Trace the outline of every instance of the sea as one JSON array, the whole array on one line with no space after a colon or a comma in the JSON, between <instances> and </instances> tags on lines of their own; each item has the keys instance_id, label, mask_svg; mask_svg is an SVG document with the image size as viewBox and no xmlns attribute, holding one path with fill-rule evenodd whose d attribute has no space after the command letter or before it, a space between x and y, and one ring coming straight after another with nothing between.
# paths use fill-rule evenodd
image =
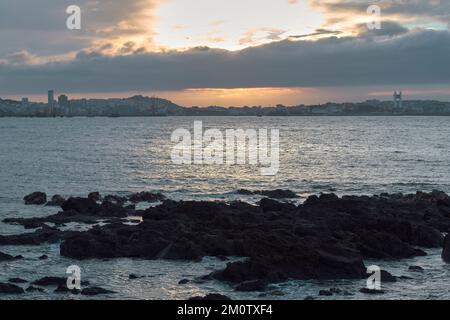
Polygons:
<instances>
[{"instance_id":1,"label":"sea","mask_svg":"<svg viewBox=\"0 0 450 320\"><path fill-rule=\"evenodd\" d=\"M41 206L24 206L23 196L35 191L43 191L48 195L85 196L90 192L124 195L134 192L145 191L160 192L174 200L246 201L255 204L260 197L239 195L235 191L242 188L252 190L290 189L301 197L296 202L302 202L311 194L329 193L359 195L440 190L450 193L450 117L366 116L328 117L152 117L131 118L0 118L0 218L44 216L58 212L58 208ZM365 261L366 265L377 265L402 279L394 283L383 284L384 295L366 295L358 291L367 285L365 280L314 281L292 281L276 284L266 293L236 293L231 285L215 281L204 282L198 281L199 277L224 268L227 262L211 257L204 258L201 262L151 261L136 259L117 259L76 261L59 256L59 244L45 244L40 246L0 246L0 252L21 256L25 259L0 263L0 282L7 282L9 278L20 277L30 282L44 276L66 276L66 269L73 264L80 267L82 280L88 280L91 284L115 291L117 293L94 297L55 293L51 287L44 292L27 293L21 296L3 295L0 299L184 299L209 293L220 293L235 299L291 299L300 300L310 296L320 299L450 299L450 267L440 259L440 250L427 250L428 256L394 261ZM193 133L194 121L201 121L204 129L216 129L224 133L229 129L279 130L279 168L275 175L262 175L259 164L176 164L171 157L175 144L171 138L176 129L185 129ZM20 226L0 223L0 235L32 232ZM328 297L318 296L318 291L337 287L345 292ZM424 272L412 272L407 269L413 265L422 267ZM88 226L69 224L68 228L83 230ZM182 279L190 280L186 285L177 284ZM139 279L129 279L130 274L138 275ZM49 256L47 260L38 259L43 254ZM244 258L231 256L230 261ZM139 204L143 208L151 204Z\"/></svg>"}]
</instances>

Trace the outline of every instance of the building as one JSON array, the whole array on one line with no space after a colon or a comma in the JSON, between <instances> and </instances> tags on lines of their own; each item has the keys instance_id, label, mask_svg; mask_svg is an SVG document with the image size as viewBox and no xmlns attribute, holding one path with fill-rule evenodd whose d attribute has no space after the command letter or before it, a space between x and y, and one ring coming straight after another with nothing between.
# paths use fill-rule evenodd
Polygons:
<instances>
[{"instance_id":1,"label":"building","mask_svg":"<svg viewBox=\"0 0 450 320\"><path fill-rule=\"evenodd\" d=\"M54 90L49 90L48 93L48 107L49 115L54 115Z\"/></svg>"},{"instance_id":2,"label":"building","mask_svg":"<svg viewBox=\"0 0 450 320\"><path fill-rule=\"evenodd\" d=\"M64 107L68 106L69 102L68 97L65 95L60 95L58 98L58 105Z\"/></svg>"},{"instance_id":3,"label":"building","mask_svg":"<svg viewBox=\"0 0 450 320\"><path fill-rule=\"evenodd\" d=\"M21 107L24 108L28 108L29 106L29 99L25 97L23 99L22 97L21 103Z\"/></svg>"},{"instance_id":4,"label":"building","mask_svg":"<svg viewBox=\"0 0 450 320\"><path fill-rule=\"evenodd\" d=\"M402 93L400 90L399 92L395 91L393 96L394 98L394 109L402 109Z\"/></svg>"}]
</instances>

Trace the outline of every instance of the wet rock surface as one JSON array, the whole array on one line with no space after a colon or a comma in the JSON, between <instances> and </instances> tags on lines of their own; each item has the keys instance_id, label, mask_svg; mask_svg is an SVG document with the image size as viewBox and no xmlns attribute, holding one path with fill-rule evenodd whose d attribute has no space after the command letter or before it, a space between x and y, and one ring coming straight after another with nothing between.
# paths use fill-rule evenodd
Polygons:
<instances>
[{"instance_id":1,"label":"wet rock surface","mask_svg":"<svg viewBox=\"0 0 450 320\"><path fill-rule=\"evenodd\" d=\"M228 301L232 300L228 297L224 295L218 294L209 294L203 297L193 297L188 300L195 301Z\"/></svg>"},{"instance_id":2,"label":"wet rock surface","mask_svg":"<svg viewBox=\"0 0 450 320\"><path fill-rule=\"evenodd\" d=\"M46 203L46 206L53 206L60 207L66 200L65 198L60 195L54 195L49 202Z\"/></svg>"},{"instance_id":3,"label":"wet rock surface","mask_svg":"<svg viewBox=\"0 0 450 320\"><path fill-rule=\"evenodd\" d=\"M123 202L117 200L116 197L110 196L101 203L97 203L94 199L95 198L92 194L90 198L71 197L60 205L63 211L61 211L56 214L45 217L27 218L8 218L3 220L4 223L16 224L23 225L25 228L30 229L42 227L46 223L52 223L56 225L62 225L66 223L75 222L90 224L94 224L101 220L115 219L118 221L124 221L130 215L140 215L141 212L137 212L133 207L125 207Z\"/></svg>"},{"instance_id":4,"label":"wet rock surface","mask_svg":"<svg viewBox=\"0 0 450 320\"><path fill-rule=\"evenodd\" d=\"M72 235L79 232L73 231L62 231L56 228L50 227L44 224L41 228L38 229L33 232L14 235L0 236L0 245L39 245L45 243L56 243L61 240L70 235ZM16 259L19 257L13 257Z\"/></svg>"},{"instance_id":5,"label":"wet rock surface","mask_svg":"<svg viewBox=\"0 0 450 320\"><path fill-rule=\"evenodd\" d=\"M9 283L0 283L0 294L22 294L26 292L20 287L16 285Z\"/></svg>"},{"instance_id":6,"label":"wet rock surface","mask_svg":"<svg viewBox=\"0 0 450 320\"><path fill-rule=\"evenodd\" d=\"M243 195L261 195L269 198L278 199L287 199L300 198L297 194L290 190L277 189L275 190L262 190L252 191L245 189L239 189L236 193Z\"/></svg>"},{"instance_id":7,"label":"wet rock surface","mask_svg":"<svg viewBox=\"0 0 450 320\"><path fill-rule=\"evenodd\" d=\"M0 252L0 262L7 261L15 260L14 259L14 257L8 254L7 254Z\"/></svg>"},{"instance_id":8,"label":"wet rock surface","mask_svg":"<svg viewBox=\"0 0 450 320\"><path fill-rule=\"evenodd\" d=\"M93 296L107 294L112 294L116 293L116 292L99 287L90 287L82 290L81 289L81 294L84 295L89 296Z\"/></svg>"},{"instance_id":9,"label":"wet rock surface","mask_svg":"<svg viewBox=\"0 0 450 320\"><path fill-rule=\"evenodd\" d=\"M419 247L438 248L444 245L443 260L450 261L450 239L441 235L450 230L450 199L445 193L436 191L429 193L420 192L408 195L350 196L339 197L333 194L325 194L310 197L301 205L281 202L265 197L256 205L235 201L230 203L199 201L181 201L165 200L156 194L146 192L134 194L128 197L91 195L86 198L70 198L61 205L63 211L49 217L25 219L6 219L5 222L39 227L34 232L18 235L0 236L0 244L35 244L60 242L60 255L73 259L114 258L125 257L134 258L200 261L205 256L225 257L230 256L246 257L248 259L228 263L225 269L211 273L208 278L232 283L238 291L265 291L267 284L285 281L289 279L357 279L367 277L364 259L394 259L409 258L427 254ZM91 223L102 219L107 224L94 226L88 231L62 231L44 224L50 222L62 224L71 221ZM141 211L126 206L127 201L136 202L162 201L161 205ZM142 216L142 222L134 224L123 224L127 216ZM392 282L398 279L382 270L382 281ZM91 295L98 291L95 286L84 293ZM61 280L55 280L52 285L64 285Z\"/></svg>"},{"instance_id":10,"label":"wet rock surface","mask_svg":"<svg viewBox=\"0 0 450 320\"><path fill-rule=\"evenodd\" d=\"M332 279L361 278L367 276L363 258L392 259L407 258L426 254L417 247L440 247L444 241L441 232L449 231L450 224L450 208L447 194L438 192L408 195L348 196L340 198L333 194L309 197L304 204L297 206L265 198L256 206L241 202L226 203L165 200L161 205L145 210L142 223L133 226L114 223L67 237L60 247L61 255L75 259L133 257L156 259L196 260L204 256L236 256L249 257L246 261L229 263L225 269L211 274L215 279L239 284L248 281L262 280L269 282L277 282L289 279ZM394 281L395 277L384 272L385 281Z\"/></svg>"},{"instance_id":11,"label":"wet rock surface","mask_svg":"<svg viewBox=\"0 0 450 320\"><path fill-rule=\"evenodd\" d=\"M24 197L23 199L26 205L42 205L46 203L47 201L47 195L43 192L34 192Z\"/></svg>"}]
</instances>

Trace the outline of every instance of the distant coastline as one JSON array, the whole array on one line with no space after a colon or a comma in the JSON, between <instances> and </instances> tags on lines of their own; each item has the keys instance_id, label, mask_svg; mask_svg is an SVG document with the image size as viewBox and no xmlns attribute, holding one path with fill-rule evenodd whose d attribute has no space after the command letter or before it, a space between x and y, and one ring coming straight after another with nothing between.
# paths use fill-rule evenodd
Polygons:
<instances>
[{"instance_id":1,"label":"distant coastline","mask_svg":"<svg viewBox=\"0 0 450 320\"><path fill-rule=\"evenodd\" d=\"M30 102L25 98L19 101L0 98L0 117L134 117L194 116L253 116L257 117L270 116L450 116L450 102L446 102L431 100L410 100L402 101L401 108L392 101L369 100L356 103L335 103L331 102L319 105L300 105L292 106L278 105L274 107L251 106L231 107L216 106L202 107L188 107L180 106L168 100L155 97L136 96L120 99L83 99L69 100L66 95L61 95L57 101L45 103Z\"/></svg>"}]
</instances>

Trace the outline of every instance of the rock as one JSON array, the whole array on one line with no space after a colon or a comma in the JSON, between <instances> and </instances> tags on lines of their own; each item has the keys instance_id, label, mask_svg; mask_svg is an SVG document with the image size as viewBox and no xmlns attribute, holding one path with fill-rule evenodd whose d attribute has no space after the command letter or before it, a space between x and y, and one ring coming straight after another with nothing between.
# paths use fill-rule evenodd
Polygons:
<instances>
[{"instance_id":1,"label":"rock","mask_svg":"<svg viewBox=\"0 0 450 320\"><path fill-rule=\"evenodd\" d=\"M102 198L99 192L92 192L88 194L88 199L90 199L96 202L98 202L102 200Z\"/></svg>"},{"instance_id":2,"label":"rock","mask_svg":"<svg viewBox=\"0 0 450 320\"><path fill-rule=\"evenodd\" d=\"M320 290L319 292L319 296L332 296L333 294L334 293L329 290Z\"/></svg>"},{"instance_id":3,"label":"rock","mask_svg":"<svg viewBox=\"0 0 450 320\"><path fill-rule=\"evenodd\" d=\"M10 261L15 259L14 257L8 254L7 254L0 252L0 262L6 261Z\"/></svg>"},{"instance_id":4,"label":"rock","mask_svg":"<svg viewBox=\"0 0 450 320\"><path fill-rule=\"evenodd\" d=\"M87 215L71 211L64 212L64 216L101 218L108 217L108 224L94 227L88 231L60 235L54 238L62 239L60 250L62 256L78 259L127 257L149 259L168 259L197 261L206 256L234 256L247 257L247 260L228 263L225 269L210 274L215 280L231 282L236 285L249 281L262 281L268 283L277 283L292 279L302 280L359 279L366 278L366 269L363 262L364 258L391 259L409 258L427 254L417 246L439 247L442 239L440 233L450 230L450 207L443 204L447 198L440 194L403 195L361 196L344 196L340 198L334 194L324 194L310 198L299 206L264 198L258 206L238 201L233 202L181 201L164 200L161 204L139 212L123 208L119 201L97 205L97 209ZM119 215L126 214L134 216L142 213L142 222L135 224L124 224L120 216L114 219L115 211ZM394 281L395 277L383 271L382 281Z\"/></svg>"},{"instance_id":5,"label":"rock","mask_svg":"<svg viewBox=\"0 0 450 320\"><path fill-rule=\"evenodd\" d=\"M68 285L60 285L53 291L56 293L63 293L80 294L81 292L81 291L77 289L70 289L66 286Z\"/></svg>"},{"instance_id":6,"label":"rock","mask_svg":"<svg viewBox=\"0 0 450 320\"><path fill-rule=\"evenodd\" d=\"M60 195L54 195L50 201L46 203L46 206L55 206L60 207L66 200L65 198Z\"/></svg>"},{"instance_id":7,"label":"rock","mask_svg":"<svg viewBox=\"0 0 450 320\"><path fill-rule=\"evenodd\" d=\"M16 285L7 283L0 283L0 294L22 294L26 292L20 287Z\"/></svg>"},{"instance_id":8,"label":"rock","mask_svg":"<svg viewBox=\"0 0 450 320\"><path fill-rule=\"evenodd\" d=\"M246 292L259 291L264 291L267 289L267 285L268 285L265 281L257 280L252 280L248 281L245 281L241 283L237 286L235 290L238 291Z\"/></svg>"},{"instance_id":9,"label":"rock","mask_svg":"<svg viewBox=\"0 0 450 320\"><path fill-rule=\"evenodd\" d=\"M285 295L284 292L283 292L280 290L271 290L273 291L269 291L268 294L268 295L273 296L283 296Z\"/></svg>"},{"instance_id":10,"label":"rock","mask_svg":"<svg viewBox=\"0 0 450 320\"><path fill-rule=\"evenodd\" d=\"M316 298L311 296L308 296L304 298L305 301L309 301L316 300Z\"/></svg>"},{"instance_id":11,"label":"rock","mask_svg":"<svg viewBox=\"0 0 450 320\"><path fill-rule=\"evenodd\" d=\"M28 220L27 220L22 223L22 224L25 229L35 229L40 228L46 226L43 222Z\"/></svg>"},{"instance_id":12,"label":"rock","mask_svg":"<svg viewBox=\"0 0 450 320\"><path fill-rule=\"evenodd\" d=\"M230 301L232 300L228 297L224 295L218 294L209 294L203 297L193 297L188 300L192 301Z\"/></svg>"},{"instance_id":13,"label":"rock","mask_svg":"<svg viewBox=\"0 0 450 320\"><path fill-rule=\"evenodd\" d=\"M363 288L359 290L361 293L368 294L374 294L372 295L379 294L384 294L385 292L384 290L380 290L365 288Z\"/></svg>"},{"instance_id":14,"label":"rock","mask_svg":"<svg viewBox=\"0 0 450 320\"><path fill-rule=\"evenodd\" d=\"M45 255L41 255L39 258L39 260L44 260L48 259L48 256L44 254Z\"/></svg>"},{"instance_id":15,"label":"rock","mask_svg":"<svg viewBox=\"0 0 450 320\"><path fill-rule=\"evenodd\" d=\"M298 195L293 192L294 191L278 189L274 190L268 190L252 191L245 189L240 189L236 191L237 194L246 195L261 195L270 198L277 199L281 199L298 198Z\"/></svg>"},{"instance_id":16,"label":"rock","mask_svg":"<svg viewBox=\"0 0 450 320\"><path fill-rule=\"evenodd\" d=\"M41 288L39 288L32 286L30 286L24 291L29 292L45 292L45 290Z\"/></svg>"},{"instance_id":17,"label":"rock","mask_svg":"<svg viewBox=\"0 0 450 320\"><path fill-rule=\"evenodd\" d=\"M55 243L59 241L68 235L72 234L74 232L63 232L58 229L50 227L43 225L41 228L31 233L27 233L16 235L0 236L0 245L38 245L44 243ZM23 258L22 255L14 258L16 259Z\"/></svg>"},{"instance_id":18,"label":"rock","mask_svg":"<svg viewBox=\"0 0 450 320\"><path fill-rule=\"evenodd\" d=\"M394 276L388 272L384 270L381 270L381 282L395 282L397 281L397 277Z\"/></svg>"},{"instance_id":19,"label":"rock","mask_svg":"<svg viewBox=\"0 0 450 320\"><path fill-rule=\"evenodd\" d=\"M125 197L123 197L115 195L108 195L104 197L103 201L106 202L110 202L115 204L122 205L128 201L129 200Z\"/></svg>"},{"instance_id":20,"label":"rock","mask_svg":"<svg viewBox=\"0 0 450 320\"><path fill-rule=\"evenodd\" d=\"M191 282L187 279L183 279L178 282L179 285L183 285L188 283Z\"/></svg>"},{"instance_id":21,"label":"rock","mask_svg":"<svg viewBox=\"0 0 450 320\"><path fill-rule=\"evenodd\" d=\"M81 292L82 295L91 296L106 294L113 294L117 292L112 291L99 287L89 287L84 289Z\"/></svg>"},{"instance_id":22,"label":"rock","mask_svg":"<svg viewBox=\"0 0 450 320\"><path fill-rule=\"evenodd\" d=\"M148 202L150 203L155 202L162 201L166 199L165 196L160 193L144 192L139 192L141 193L136 193L129 196L128 199L129 201L134 203L143 202Z\"/></svg>"},{"instance_id":23,"label":"rock","mask_svg":"<svg viewBox=\"0 0 450 320\"><path fill-rule=\"evenodd\" d=\"M23 283L27 283L29 281L19 278L11 278L7 280L9 281L7 282L19 284Z\"/></svg>"},{"instance_id":24,"label":"rock","mask_svg":"<svg viewBox=\"0 0 450 320\"><path fill-rule=\"evenodd\" d=\"M45 193L41 192L34 192L24 197L25 204L28 205L42 205L46 203L47 201L47 196Z\"/></svg>"},{"instance_id":25,"label":"rock","mask_svg":"<svg viewBox=\"0 0 450 320\"><path fill-rule=\"evenodd\" d=\"M62 287L67 286L67 278L63 277L56 277L51 276L47 277L44 277L38 280L32 282L33 285L44 286L53 286Z\"/></svg>"},{"instance_id":26,"label":"rock","mask_svg":"<svg viewBox=\"0 0 450 320\"><path fill-rule=\"evenodd\" d=\"M408 270L414 272L422 272L425 270L422 267L418 266L409 266Z\"/></svg>"},{"instance_id":27,"label":"rock","mask_svg":"<svg viewBox=\"0 0 450 320\"><path fill-rule=\"evenodd\" d=\"M71 197L62 204L61 206L64 211L73 211L78 213L89 214L95 215L100 209L98 204L92 199L88 198L75 198Z\"/></svg>"},{"instance_id":28,"label":"rock","mask_svg":"<svg viewBox=\"0 0 450 320\"><path fill-rule=\"evenodd\" d=\"M277 199L281 199L298 198L298 195L292 191L288 190L276 189L277 190L262 191L258 192L262 195L271 198Z\"/></svg>"},{"instance_id":29,"label":"rock","mask_svg":"<svg viewBox=\"0 0 450 320\"><path fill-rule=\"evenodd\" d=\"M33 285L42 286L52 286L63 287L67 287L67 278L65 277L61 277L47 276L32 282ZM89 281L81 281L81 285L89 285Z\"/></svg>"},{"instance_id":30,"label":"rock","mask_svg":"<svg viewBox=\"0 0 450 320\"><path fill-rule=\"evenodd\" d=\"M139 278L143 278L142 277L135 274L130 274L129 277L130 280L134 280Z\"/></svg>"},{"instance_id":31,"label":"rock","mask_svg":"<svg viewBox=\"0 0 450 320\"><path fill-rule=\"evenodd\" d=\"M252 191L245 189L239 189L235 192L238 194L243 195L253 195L256 194Z\"/></svg>"},{"instance_id":32,"label":"rock","mask_svg":"<svg viewBox=\"0 0 450 320\"><path fill-rule=\"evenodd\" d=\"M448 234L447 234L444 240L442 255L441 255L443 260L448 263L450 263L450 233Z\"/></svg>"},{"instance_id":33,"label":"rock","mask_svg":"<svg viewBox=\"0 0 450 320\"><path fill-rule=\"evenodd\" d=\"M264 198L260 200L259 204L263 212L270 212L270 211L274 212L281 211L286 208L287 208L288 205L284 203L282 203L278 201L267 198Z\"/></svg>"}]
</instances>

